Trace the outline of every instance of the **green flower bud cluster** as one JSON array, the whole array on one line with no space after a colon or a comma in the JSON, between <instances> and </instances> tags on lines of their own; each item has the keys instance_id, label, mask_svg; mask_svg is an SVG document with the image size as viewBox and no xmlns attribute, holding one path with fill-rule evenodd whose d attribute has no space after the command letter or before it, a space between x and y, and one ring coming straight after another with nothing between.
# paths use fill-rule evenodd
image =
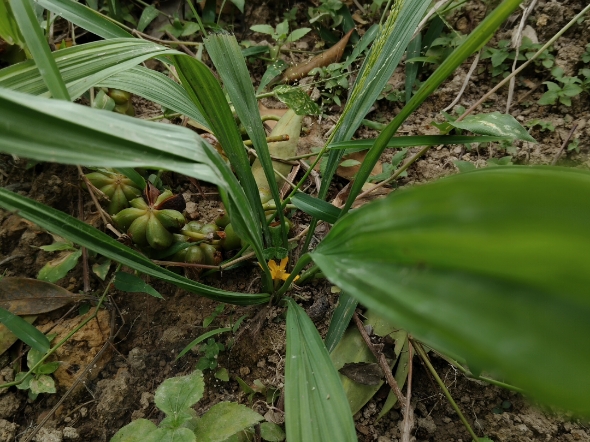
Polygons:
<instances>
[{"instance_id":1,"label":"green flower bud cluster","mask_svg":"<svg viewBox=\"0 0 590 442\"><path fill-rule=\"evenodd\" d=\"M139 197L141 195L141 191L132 180L124 175L106 170L102 172L93 172L85 175L92 185L96 187L108 197L110 201L106 211L111 215L113 215L130 206L129 201Z\"/></svg>"},{"instance_id":2,"label":"green flower bud cluster","mask_svg":"<svg viewBox=\"0 0 590 442\"><path fill-rule=\"evenodd\" d=\"M112 217L118 227L125 231L138 246L149 246L157 250L162 250L171 246L174 241L174 237L171 231L178 230L187 223L181 212L185 205L183 198L179 195L173 195L171 191L167 190L161 193L149 182L144 194L144 198L137 198L129 202L131 207L123 210Z\"/></svg>"},{"instance_id":3,"label":"green flower bud cluster","mask_svg":"<svg viewBox=\"0 0 590 442\"><path fill-rule=\"evenodd\" d=\"M223 234L215 223L203 224L196 221L192 221L185 225L181 232L181 237L180 241L199 242L176 253L170 258L174 261L198 264L216 265L220 264L222 260L221 247L221 240L220 239Z\"/></svg>"}]
</instances>

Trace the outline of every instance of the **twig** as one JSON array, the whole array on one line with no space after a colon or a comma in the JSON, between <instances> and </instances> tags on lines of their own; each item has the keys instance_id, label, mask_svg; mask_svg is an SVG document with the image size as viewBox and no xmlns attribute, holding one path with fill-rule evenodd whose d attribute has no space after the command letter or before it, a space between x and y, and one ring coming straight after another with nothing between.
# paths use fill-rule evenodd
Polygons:
<instances>
[{"instance_id":1,"label":"twig","mask_svg":"<svg viewBox=\"0 0 590 442\"><path fill-rule=\"evenodd\" d=\"M186 53L193 58L196 58L196 54L193 52L187 47L179 40L175 37L167 30L165 32L168 37L172 40L176 42L177 42L178 46Z\"/></svg>"},{"instance_id":2,"label":"twig","mask_svg":"<svg viewBox=\"0 0 590 442\"><path fill-rule=\"evenodd\" d=\"M364 327L365 326L355 311L353 315L353 319L363 339L368 347L375 357L385 375L387 382L402 406L406 406L407 401L395 379L383 353L377 350L372 343L369 336Z\"/></svg>"},{"instance_id":3,"label":"twig","mask_svg":"<svg viewBox=\"0 0 590 442\"><path fill-rule=\"evenodd\" d=\"M468 422L449 392L445 385L432 365L426 353L422 347L420 343L413 341L417 351L420 356L439 385L450 404L457 414L469 433L473 440L475 442L479 440L477 435L476 435Z\"/></svg>"},{"instance_id":4,"label":"twig","mask_svg":"<svg viewBox=\"0 0 590 442\"><path fill-rule=\"evenodd\" d=\"M465 91L468 85L472 75L480 60L481 50L480 50L473 61L471 66L466 76L463 84L458 94L451 104L450 104L445 108L443 110L444 113L450 110L459 102Z\"/></svg>"},{"instance_id":5,"label":"twig","mask_svg":"<svg viewBox=\"0 0 590 442\"><path fill-rule=\"evenodd\" d=\"M531 13L537 2L537 0L532 0L528 7L524 11L519 25L517 31L517 37L515 42L514 40L515 48L515 56L512 67L512 72L516 71L516 67L518 60L521 42L522 42L522 32L525 26L527 19ZM509 86L508 95L506 106L506 114L509 113L512 102L514 92L515 82L515 75L510 80Z\"/></svg>"},{"instance_id":6,"label":"twig","mask_svg":"<svg viewBox=\"0 0 590 442\"><path fill-rule=\"evenodd\" d=\"M412 429L414 425L414 415L413 410L411 404L411 392L413 372L413 349L412 342L409 340L408 345L409 358L408 363L407 387L406 389L407 397L407 401L406 401L403 413L404 417L401 441L404 442L410 442L410 434Z\"/></svg>"},{"instance_id":7,"label":"twig","mask_svg":"<svg viewBox=\"0 0 590 442\"><path fill-rule=\"evenodd\" d=\"M578 125L576 122L572 128L569 133L568 135L562 144L561 148L555 156L551 164L551 166L555 166L555 165L559 159L565 149Z\"/></svg>"},{"instance_id":8,"label":"twig","mask_svg":"<svg viewBox=\"0 0 590 442\"><path fill-rule=\"evenodd\" d=\"M590 10L590 4L589 4L579 13L558 32L533 55L533 57L524 63L517 69L510 74L493 88L485 94L473 105L460 116L458 117L456 121L461 121L481 105L486 99L500 88L510 81L510 79L518 74L537 58L572 26L587 12Z\"/></svg>"},{"instance_id":9,"label":"twig","mask_svg":"<svg viewBox=\"0 0 590 442\"><path fill-rule=\"evenodd\" d=\"M433 15L437 14L439 10L446 6L452 0L440 0L430 9L425 17L421 21L418 25L412 37L412 39L416 37L421 31Z\"/></svg>"}]
</instances>

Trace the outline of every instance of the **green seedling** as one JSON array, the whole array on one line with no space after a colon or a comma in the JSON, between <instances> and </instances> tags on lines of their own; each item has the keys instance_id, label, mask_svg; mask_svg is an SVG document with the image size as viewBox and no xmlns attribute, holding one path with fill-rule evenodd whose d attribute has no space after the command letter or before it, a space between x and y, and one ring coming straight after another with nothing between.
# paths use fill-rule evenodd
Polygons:
<instances>
[{"instance_id":1,"label":"green seedling","mask_svg":"<svg viewBox=\"0 0 590 442\"><path fill-rule=\"evenodd\" d=\"M553 132L555 131L555 127L551 122L538 119L534 119L530 121L525 123L525 127L526 126L532 129L538 126L540 131L548 131Z\"/></svg>"},{"instance_id":2,"label":"green seedling","mask_svg":"<svg viewBox=\"0 0 590 442\"><path fill-rule=\"evenodd\" d=\"M579 138L575 138L569 143L568 144L568 151L572 151L573 150L577 152L578 153L580 152L580 148L579 143L580 145L580 140Z\"/></svg>"},{"instance_id":3,"label":"green seedling","mask_svg":"<svg viewBox=\"0 0 590 442\"><path fill-rule=\"evenodd\" d=\"M193 374L167 379L157 388L154 397L155 406L167 415L158 426L148 419L137 419L119 430L112 438L110 442L150 442L173 441L177 442L220 441L229 440L235 435L261 422L264 417L245 406L231 402L221 402L213 406L199 418L192 407L203 397L204 389L203 373L197 369Z\"/></svg>"},{"instance_id":4,"label":"green seedling","mask_svg":"<svg viewBox=\"0 0 590 442\"><path fill-rule=\"evenodd\" d=\"M308 7L308 14L310 18L309 22L312 24L317 22L322 24L327 28L336 28L342 24L344 17L340 12L344 5L340 0L321 0L319 7Z\"/></svg>"},{"instance_id":5,"label":"green seedling","mask_svg":"<svg viewBox=\"0 0 590 442\"><path fill-rule=\"evenodd\" d=\"M312 69L309 73L310 76L318 76L323 83L323 86L321 92L322 102L322 106L325 107L335 104L341 106L349 88L349 77L350 73L344 63L333 63L326 67L319 67Z\"/></svg>"},{"instance_id":6,"label":"green seedling","mask_svg":"<svg viewBox=\"0 0 590 442\"><path fill-rule=\"evenodd\" d=\"M244 380L237 376L235 376L241 390L247 395L249 403L251 404L256 393L265 397L267 403L271 405L275 403L279 396L280 390L273 387L267 387L263 382L258 379L254 380L252 385L247 384Z\"/></svg>"},{"instance_id":7,"label":"green seedling","mask_svg":"<svg viewBox=\"0 0 590 442\"><path fill-rule=\"evenodd\" d=\"M198 352L204 354L200 358L195 367L197 369L202 371L209 370L214 370L218 365L218 359L219 353L225 350L225 346L218 342L216 342L214 338L208 338L206 343L201 345Z\"/></svg>"},{"instance_id":8,"label":"green seedling","mask_svg":"<svg viewBox=\"0 0 590 442\"><path fill-rule=\"evenodd\" d=\"M582 56L582 61L585 63L590 63L590 43L586 45L584 54Z\"/></svg>"},{"instance_id":9,"label":"green seedling","mask_svg":"<svg viewBox=\"0 0 590 442\"><path fill-rule=\"evenodd\" d=\"M21 382L17 385L17 389L28 390L28 395L31 400L35 400L40 393L56 393L55 381L50 375L56 371L59 367L60 363L56 361L42 364L34 370L30 375L26 376L27 372L20 372L15 375L15 382ZM40 360L45 355L38 350L31 348L27 355L27 365L30 371ZM46 337L51 341L55 335Z\"/></svg>"},{"instance_id":10,"label":"green seedling","mask_svg":"<svg viewBox=\"0 0 590 442\"><path fill-rule=\"evenodd\" d=\"M56 236L52 235L54 239L53 243L49 245L38 247L47 252L59 252L58 256L48 262L42 267L37 276L38 279L54 283L65 277L67 273L75 267L82 254L81 249L74 246L72 242Z\"/></svg>"},{"instance_id":11,"label":"green seedling","mask_svg":"<svg viewBox=\"0 0 590 442\"><path fill-rule=\"evenodd\" d=\"M552 75L558 83L550 81L542 82L547 86L547 90L538 101L539 104L544 105L554 105L558 102L569 107L571 106L571 98L580 94L583 90L581 86L582 82L578 77L569 77L564 75L563 69L559 67L556 67L551 70Z\"/></svg>"},{"instance_id":12,"label":"green seedling","mask_svg":"<svg viewBox=\"0 0 590 442\"><path fill-rule=\"evenodd\" d=\"M251 30L257 32L269 35L277 44L270 48L270 56L272 60L277 60L281 47L287 43L294 42L300 39L310 32L312 28L302 28L296 29L289 33L289 22L286 20L280 23L274 29L272 26L264 24L255 25L250 27Z\"/></svg>"}]
</instances>

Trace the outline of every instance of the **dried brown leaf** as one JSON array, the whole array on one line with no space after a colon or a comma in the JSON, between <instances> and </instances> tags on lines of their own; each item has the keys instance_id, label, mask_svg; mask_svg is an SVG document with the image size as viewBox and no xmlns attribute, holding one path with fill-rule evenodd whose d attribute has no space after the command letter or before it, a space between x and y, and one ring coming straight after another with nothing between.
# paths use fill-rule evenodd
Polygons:
<instances>
[{"instance_id":1,"label":"dried brown leaf","mask_svg":"<svg viewBox=\"0 0 590 442\"><path fill-rule=\"evenodd\" d=\"M78 301L84 298L84 296L74 294L63 288L48 282L34 279L13 277L5 277L0 280L0 306L14 314L19 315L35 315L52 311L62 307L70 303Z\"/></svg>"}]
</instances>

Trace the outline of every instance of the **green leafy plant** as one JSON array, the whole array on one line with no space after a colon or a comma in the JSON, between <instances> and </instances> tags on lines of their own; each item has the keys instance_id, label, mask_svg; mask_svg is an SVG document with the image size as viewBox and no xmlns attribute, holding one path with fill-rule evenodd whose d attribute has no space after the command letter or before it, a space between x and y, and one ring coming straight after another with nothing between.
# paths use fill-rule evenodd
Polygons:
<instances>
[{"instance_id":1,"label":"green leafy plant","mask_svg":"<svg viewBox=\"0 0 590 442\"><path fill-rule=\"evenodd\" d=\"M537 125L541 131L547 131L554 132L555 130L555 126L550 122L538 119L534 119L525 123L526 127L535 128Z\"/></svg>"},{"instance_id":2,"label":"green leafy plant","mask_svg":"<svg viewBox=\"0 0 590 442\"><path fill-rule=\"evenodd\" d=\"M32 369L31 375L24 371L16 374L15 381L18 382L17 388L23 390L28 390L28 395L31 400L35 400L40 393L56 393L55 381L50 375L56 371L60 365L58 361L38 364L46 353L32 347L27 354L27 365L30 370ZM52 336L46 337L50 343Z\"/></svg>"},{"instance_id":3,"label":"green leafy plant","mask_svg":"<svg viewBox=\"0 0 590 442\"><path fill-rule=\"evenodd\" d=\"M587 340L590 313L587 222L590 212L585 196L590 190L590 175L580 170L510 166L491 167L454 176L422 186L402 190L348 213L386 147L425 146L403 164L405 169L445 136L394 137L405 120L470 56L478 50L519 5L520 0L504 0L440 64L369 147L342 208L324 202L346 149L359 146L350 141L400 62L429 3L418 0L395 1L359 71L336 126L304 178L327 156L317 198L298 192L305 178L282 200L276 174L247 67L236 38L223 34L212 35L203 41L232 105L212 72L201 61L153 43L131 39L112 24L89 16L80 4L63 0L38 0L43 5L108 40L50 54L33 52L35 59L0 71L0 151L38 160L116 168L145 167L168 170L217 185L234 230L256 258L261 277L260 294L229 292L181 277L107 235L66 214L1 188L0 205L75 243L147 275L160 278L186 290L221 302L244 305L276 302L286 306L285 413L287 439L295 441L356 441L356 433L346 393L325 345L308 315L289 294L293 282L303 283L309 274L320 271L346 295L346 308L336 311L326 341L332 349L341 337L357 301L385 316L392 324L477 372L485 370L506 378L538 400L590 416L588 365ZM117 88L131 92L188 116L213 133L224 150L225 158L212 146L187 128L143 121L70 103L92 86ZM448 126L477 134L460 143L534 139L511 116L494 113L459 117ZM193 441L196 432L184 426L194 418L187 410L200 396L191 392L191 397L170 407L155 402L168 416L159 427L145 421L151 436L172 432ZM287 268L287 256L278 265L273 259L290 251L285 209L290 202L313 217L299 255L291 251L292 270ZM163 57L176 68L181 85L136 65L149 57ZM235 117L239 118L257 155L266 191L263 199ZM319 219L334 225L315 250L308 250ZM197 428L210 428L211 419L200 418ZM48 93L57 99L34 96ZM76 60L85 68L71 67Z\"/></svg>"},{"instance_id":4,"label":"green leafy plant","mask_svg":"<svg viewBox=\"0 0 590 442\"><path fill-rule=\"evenodd\" d=\"M581 86L582 82L578 77L569 77L564 75L563 69L559 67L556 67L551 70L552 75L558 83L550 81L542 82L547 86L547 90L538 101L539 104L544 105L554 105L558 102L566 106L571 106L571 98L580 94L583 90Z\"/></svg>"},{"instance_id":5,"label":"green leafy plant","mask_svg":"<svg viewBox=\"0 0 590 442\"><path fill-rule=\"evenodd\" d=\"M310 32L312 28L298 28L289 33L289 24L288 20L285 20L280 23L274 29L272 26L264 24L254 25L250 27L251 30L257 32L269 35L277 44L270 49L271 60L276 60L280 52L282 46L287 43L294 42L300 39Z\"/></svg>"},{"instance_id":6,"label":"green leafy plant","mask_svg":"<svg viewBox=\"0 0 590 442\"><path fill-rule=\"evenodd\" d=\"M221 402L213 406L199 418L191 407L197 403L202 397L204 392L203 374L198 370L189 375L166 379L157 389L154 396L155 405L167 415L158 426L146 419L139 419L132 422L118 431L112 438L110 442L158 442L166 440L171 440L185 442L206 441L210 442L226 440L263 420L262 416L245 406L231 402Z\"/></svg>"},{"instance_id":7,"label":"green leafy plant","mask_svg":"<svg viewBox=\"0 0 590 442\"><path fill-rule=\"evenodd\" d=\"M590 44L586 45L584 54L582 56L582 61L585 63L590 63Z\"/></svg>"}]
</instances>

